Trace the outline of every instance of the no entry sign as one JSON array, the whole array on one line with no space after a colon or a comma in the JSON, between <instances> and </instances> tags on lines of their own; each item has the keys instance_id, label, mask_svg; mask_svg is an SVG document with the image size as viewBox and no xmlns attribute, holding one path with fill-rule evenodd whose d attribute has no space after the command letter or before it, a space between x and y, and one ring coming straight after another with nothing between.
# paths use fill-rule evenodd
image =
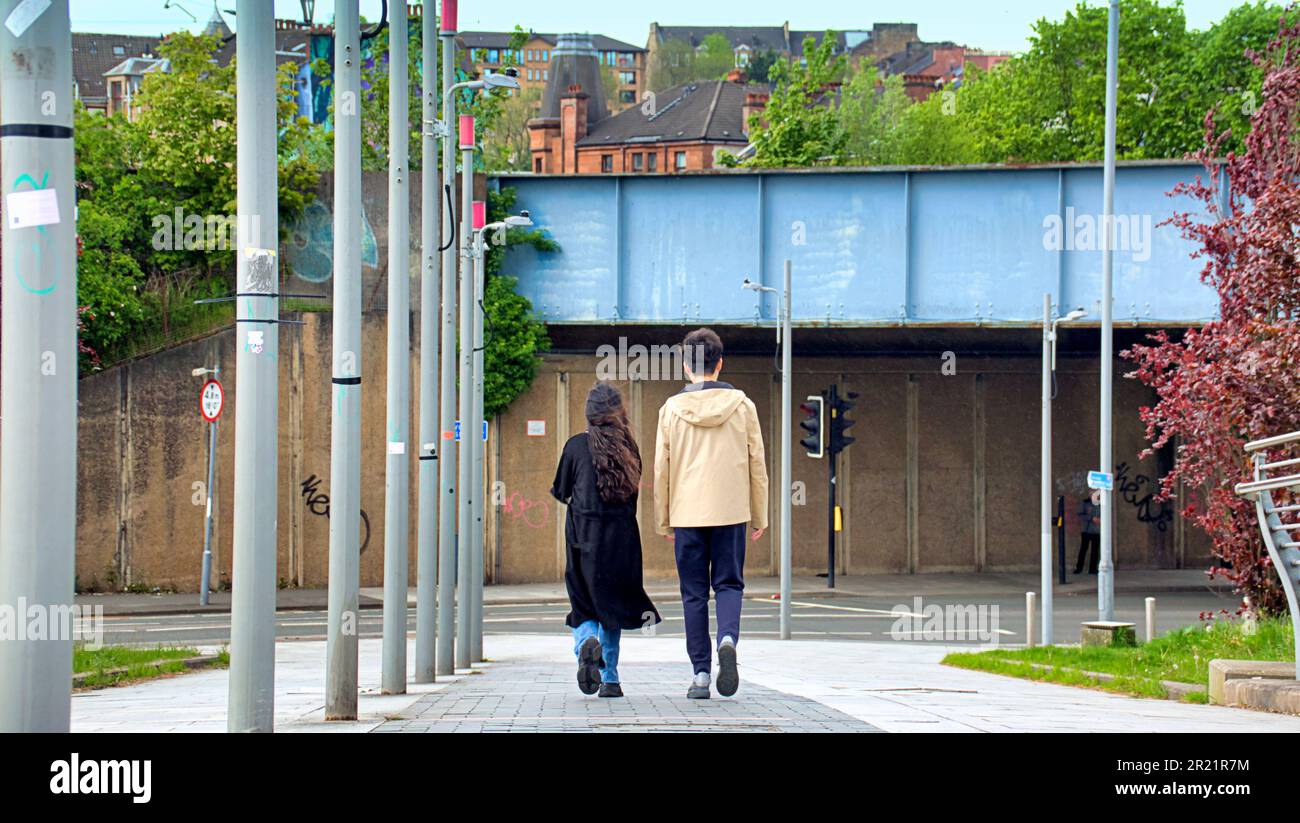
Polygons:
<instances>
[{"instance_id":1,"label":"no entry sign","mask_svg":"<svg viewBox=\"0 0 1300 823\"><path fill-rule=\"evenodd\" d=\"M220 417L224 403L224 391L220 383L215 379L209 379L203 385L200 396L200 411L204 419L209 422L215 422Z\"/></svg>"}]
</instances>

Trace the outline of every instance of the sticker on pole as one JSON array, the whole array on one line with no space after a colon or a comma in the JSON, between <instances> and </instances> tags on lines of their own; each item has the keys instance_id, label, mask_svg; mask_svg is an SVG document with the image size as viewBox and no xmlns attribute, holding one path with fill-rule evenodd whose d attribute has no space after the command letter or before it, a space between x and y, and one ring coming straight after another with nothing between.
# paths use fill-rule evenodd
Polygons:
<instances>
[{"instance_id":1,"label":"sticker on pole","mask_svg":"<svg viewBox=\"0 0 1300 823\"><path fill-rule=\"evenodd\" d=\"M1087 479L1087 484L1089 488L1098 490L1113 491L1113 474L1096 471L1089 471Z\"/></svg>"},{"instance_id":2,"label":"sticker on pole","mask_svg":"<svg viewBox=\"0 0 1300 823\"><path fill-rule=\"evenodd\" d=\"M211 423L216 422L222 413L224 402L224 391L220 383L215 379L209 379L203 385L200 396L200 408L201 414L205 420Z\"/></svg>"}]
</instances>

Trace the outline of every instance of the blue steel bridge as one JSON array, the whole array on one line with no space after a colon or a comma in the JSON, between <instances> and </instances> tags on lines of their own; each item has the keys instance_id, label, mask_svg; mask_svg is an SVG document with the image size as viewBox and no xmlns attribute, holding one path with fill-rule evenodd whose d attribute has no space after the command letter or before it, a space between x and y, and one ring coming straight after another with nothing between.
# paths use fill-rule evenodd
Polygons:
<instances>
[{"instance_id":1,"label":"blue steel bridge","mask_svg":"<svg viewBox=\"0 0 1300 823\"><path fill-rule=\"evenodd\" d=\"M793 323L806 327L1024 328L1041 324L1043 292L1068 309L1081 305L1090 312L1083 325L1100 322L1101 264L1097 225L1102 203L1102 169L1097 163L1052 166L777 170L734 170L676 175L498 176L492 185L515 187L521 207L559 242L559 252L543 253L515 246L508 251L504 271L520 277L520 289L549 325L762 324L776 320L775 298L739 288L744 277L779 288L785 258L793 261ZM1175 185L1204 173L1200 165L1182 161L1119 163L1114 202L1120 236L1114 262L1114 314L1116 325L1156 327L1197 325L1217 315L1216 294L1199 280L1201 261L1190 256L1195 248L1165 221L1176 211L1204 212L1191 198L1168 196Z\"/></svg>"}]
</instances>

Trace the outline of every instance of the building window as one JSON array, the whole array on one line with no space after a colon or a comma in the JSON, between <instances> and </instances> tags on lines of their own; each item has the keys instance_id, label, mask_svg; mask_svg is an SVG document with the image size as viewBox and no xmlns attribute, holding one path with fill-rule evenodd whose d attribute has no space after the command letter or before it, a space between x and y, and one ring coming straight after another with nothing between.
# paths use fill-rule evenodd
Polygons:
<instances>
[{"instance_id":1,"label":"building window","mask_svg":"<svg viewBox=\"0 0 1300 823\"><path fill-rule=\"evenodd\" d=\"M621 71L619 74L619 81L621 85L635 85L636 81L636 77L635 72L629 71Z\"/></svg>"},{"instance_id":2,"label":"building window","mask_svg":"<svg viewBox=\"0 0 1300 823\"><path fill-rule=\"evenodd\" d=\"M542 73L542 77L543 81L548 80L549 71L548 70L543 70Z\"/></svg>"},{"instance_id":3,"label":"building window","mask_svg":"<svg viewBox=\"0 0 1300 823\"><path fill-rule=\"evenodd\" d=\"M735 53L735 66L738 68L744 68L749 65L750 57L749 50L744 48L740 49L737 49Z\"/></svg>"},{"instance_id":4,"label":"building window","mask_svg":"<svg viewBox=\"0 0 1300 823\"><path fill-rule=\"evenodd\" d=\"M602 173L611 173L613 170L613 156L610 154L603 154L601 157L601 169Z\"/></svg>"},{"instance_id":5,"label":"building window","mask_svg":"<svg viewBox=\"0 0 1300 823\"><path fill-rule=\"evenodd\" d=\"M489 63L495 64L500 62L500 52L496 49L488 49L486 53L486 62Z\"/></svg>"},{"instance_id":6,"label":"building window","mask_svg":"<svg viewBox=\"0 0 1300 823\"><path fill-rule=\"evenodd\" d=\"M116 56L124 56L125 52L124 46L120 45L113 45L113 54Z\"/></svg>"},{"instance_id":7,"label":"building window","mask_svg":"<svg viewBox=\"0 0 1300 823\"><path fill-rule=\"evenodd\" d=\"M644 158L642 153L634 153L632 156L632 171L637 172L643 171L643 162Z\"/></svg>"},{"instance_id":8,"label":"building window","mask_svg":"<svg viewBox=\"0 0 1300 823\"><path fill-rule=\"evenodd\" d=\"M542 159L539 157L534 159L534 173L542 173Z\"/></svg>"},{"instance_id":9,"label":"building window","mask_svg":"<svg viewBox=\"0 0 1300 823\"><path fill-rule=\"evenodd\" d=\"M681 172L687 168L687 153L684 151L678 151L674 153L674 169Z\"/></svg>"},{"instance_id":10,"label":"building window","mask_svg":"<svg viewBox=\"0 0 1300 823\"><path fill-rule=\"evenodd\" d=\"M649 153L647 159L647 170L650 172L657 172L657 165L658 153Z\"/></svg>"},{"instance_id":11,"label":"building window","mask_svg":"<svg viewBox=\"0 0 1300 823\"><path fill-rule=\"evenodd\" d=\"M622 104L634 104L636 101L636 96L634 90L621 90L619 94L619 99Z\"/></svg>"}]
</instances>

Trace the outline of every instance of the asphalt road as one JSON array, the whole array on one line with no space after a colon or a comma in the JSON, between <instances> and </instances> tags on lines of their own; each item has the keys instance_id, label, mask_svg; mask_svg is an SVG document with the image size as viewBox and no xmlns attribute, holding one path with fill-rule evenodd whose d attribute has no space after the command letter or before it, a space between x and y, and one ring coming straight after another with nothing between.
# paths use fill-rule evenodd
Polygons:
<instances>
[{"instance_id":1,"label":"asphalt road","mask_svg":"<svg viewBox=\"0 0 1300 823\"><path fill-rule=\"evenodd\" d=\"M975 603L959 599L937 597L902 603L874 597L799 597L792 601L793 633L798 639L873 642L904 640L940 640L950 643L1024 642L1025 608L1023 595L1009 595ZM104 644L182 644L207 645L228 643L230 636L229 613L105 616ZM564 634L565 601L508 605L485 605L484 631L489 634ZM1234 608L1238 600L1230 594L1206 591L1157 595L1157 631L1162 632L1198 622L1202 613ZM1056 642L1077 642L1080 622L1097 617L1095 596L1063 596L1059 591L1054 602ZM277 636L280 640L325 639L326 615L324 610L278 611ZM742 616L742 636L778 636L778 602L747 597ZM682 636L681 602L660 598L656 603L665 621L654 629L657 636ZM1116 618L1136 623L1140 640L1144 629L1144 597L1120 594L1116 598ZM382 609L362 609L358 630L363 638L382 635ZM409 631L414 631L414 609L410 609Z\"/></svg>"}]
</instances>

